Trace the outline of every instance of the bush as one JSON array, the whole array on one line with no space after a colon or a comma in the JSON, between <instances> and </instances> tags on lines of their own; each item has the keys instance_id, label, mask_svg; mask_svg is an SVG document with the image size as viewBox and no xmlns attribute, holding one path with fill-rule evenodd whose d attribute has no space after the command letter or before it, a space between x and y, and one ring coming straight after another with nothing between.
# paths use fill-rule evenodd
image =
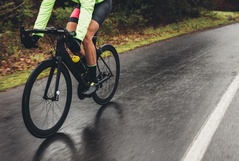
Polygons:
<instances>
[{"instance_id":1,"label":"bush","mask_svg":"<svg viewBox=\"0 0 239 161\"><path fill-rule=\"evenodd\" d=\"M56 8L53 12L51 17L52 22L49 23L52 23L54 27L65 27L68 21L70 15L73 10L73 7L65 7L64 9L62 8Z\"/></svg>"},{"instance_id":2,"label":"bush","mask_svg":"<svg viewBox=\"0 0 239 161\"><path fill-rule=\"evenodd\" d=\"M215 0L216 5L216 9L218 10L227 11L238 11L239 9L239 0Z\"/></svg>"}]
</instances>

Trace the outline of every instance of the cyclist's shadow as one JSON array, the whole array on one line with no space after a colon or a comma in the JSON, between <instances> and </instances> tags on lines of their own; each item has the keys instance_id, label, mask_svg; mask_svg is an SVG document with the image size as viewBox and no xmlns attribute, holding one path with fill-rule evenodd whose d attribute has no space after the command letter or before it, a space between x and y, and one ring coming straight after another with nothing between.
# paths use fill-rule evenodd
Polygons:
<instances>
[{"instance_id":1,"label":"cyclist's shadow","mask_svg":"<svg viewBox=\"0 0 239 161\"><path fill-rule=\"evenodd\" d=\"M88 160L92 160L103 161L104 159L102 156L104 155L104 151L103 144L101 141L101 137L100 130L98 130L98 129L100 125L100 119L104 111L108 108L114 108L116 111L118 117L119 115L119 119L122 119L123 115L123 113L122 109L119 104L118 104L114 102L111 102L106 105L102 106L98 111L95 117L94 124L90 125L83 129L82 140L82 146L80 151L77 150L76 145L73 140L69 135L62 133L57 133L43 141L34 156L33 161L48 160L71 160L75 161ZM54 156L51 155L51 150L54 151ZM82 151L83 148L83 153Z\"/></svg>"},{"instance_id":2,"label":"cyclist's shadow","mask_svg":"<svg viewBox=\"0 0 239 161\"><path fill-rule=\"evenodd\" d=\"M56 133L56 134L44 140L38 149L34 156L33 161L50 160L61 160L64 158L56 158L58 157L62 157L61 149L57 149L59 150L58 155L59 153L59 156L53 155L55 156L49 156L51 152L47 152L50 151L51 151L52 146L56 147L56 146L60 147L60 144L64 145L64 152L65 150L67 151L67 155L72 155L70 156L71 160L78 160L75 158L78 158L77 153L77 151L73 140L67 134L61 133ZM56 151L55 149L54 151Z\"/></svg>"},{"instance_id":3,"label":"cyclist's shadow","mask_svg":"<svg viewBox=\"0 0 239 161\"><path fill-rule=\"evenodd\" d=\"M115 158L109 158L110 156L112 157L112 155L106 155L108 154L113 150L109 148L111 144L112 145L115 143L111 140L115 141L114 138L115 140L113 133L118 133L118 128L116 132L115 130L115 126L116 127L122 123L123 119L123 111L121 107L118 103L112 102L104 106L102 106L98 111L95 118L94 123L90 124L85 128L84 128L82 136L84 141L83 143L84 149L84 160L97 161L115 160ZM110 111L106 111L107 109L111 110L111 112L113 108L113 113L110 113L110 119L106 113ZM105 114L104 116L103 118L103 114Z\"/></svg>"}]
</instances>

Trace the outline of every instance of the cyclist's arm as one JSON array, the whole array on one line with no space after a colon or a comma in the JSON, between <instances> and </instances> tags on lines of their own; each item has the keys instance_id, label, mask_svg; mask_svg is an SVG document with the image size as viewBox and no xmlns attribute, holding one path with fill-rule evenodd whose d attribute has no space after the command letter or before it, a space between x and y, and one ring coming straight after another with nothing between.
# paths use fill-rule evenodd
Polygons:
<instances>
[{"instance_id":1,"label":"cyclist's arm","mask_svg":"<svg viewBox=\"0 0 239 161\"><path fill-rule=\"evenodd\" d=\"M80 0L81 7L80 9L81 11L76 30L76 35L75 37L80 40L83 41L83 39L84 39L87 32L87 30L89 26L90 22L92 18L92 14L94 9L95 1L96 0Z\"/></svg>"},{"instance_id":2,"label":"cyclist's arm","mask_svg":"<svg viewBox=\"0 0 239 161\"><path fill-rule=\"evenodd\" d=\"M39 12L36 20L34 25L34 29L45 29L50 18L53 8L55 1L56 0L43 0L41 4ZM37 33L33 35L41 36L42 38L43 34L41 33Z\"/></svg>"}]
</instances>

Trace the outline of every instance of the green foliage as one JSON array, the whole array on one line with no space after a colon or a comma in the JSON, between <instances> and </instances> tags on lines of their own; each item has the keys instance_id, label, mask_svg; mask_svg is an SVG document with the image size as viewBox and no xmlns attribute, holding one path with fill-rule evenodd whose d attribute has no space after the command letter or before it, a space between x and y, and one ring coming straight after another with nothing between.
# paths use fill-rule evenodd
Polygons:
<instances>
[{"instance_id":1,"label":"green foliage","mask_svg":"<svg viewBox=\"0 0 239 161\"><path fill-rule=\"evenodd\" d=\"M29 0L25 0L22 2L21 2L17 0L13 0L7 1L8 0L4 0L0 1L0 32L4 32L6 30L11 30L17 27L25 20L30 20L28 19L34 16L32 16L34 12L31 8L32 4L33 3Z\"/></svg>"},{"instance_id":2,"label":"green foliage","mask_svg":"<svg viewBox=\"0 0 239 161\"><path fill-rule=\"evenodd\" d=\"M113 18L116 24L118 24L117 28L118 27L120 29L125 29L129 28L129 29L133 27L134 29L138 29L144 27L145 27L147 21L148 20L144 18L142 14L140 14L141 10L140 9L132 11L128 9L124 10L126 11L121 11L114 13L114 17Z\"/></svg>"},{"instance_id":3,"label":"green foliage","mask_svg":"<svg viewBox=\"0 0 239 161\"><path fill-rule=\"evenodd\" d=\"M216 5L216 9L224 11L238 11L239 9L239 0L215 0Z\"/></svg>"},{"instance_id":4,"label":"green foliage","mask_svg":"<svg viewBox=\"0 0 239 161\"><path fill-rule=\"evenodd\" d=\"M133 21L137 21L139 23L136 25L144 26L150 24L156 24L154 25L165 23L170 23L175 22L182 19L190 17L199 17L202 9L205 8L210 9L214 7L214 1L208 0L153 0L115 0L114 3L114 10L118 15L119 22L123 22L120 24L126 27L131 27L135 26L135 22Z\"/></svg>"},{"instance_id":5,"label":"green foliage","mask_svg":"<svg viewBox=\"0 0 239 161\"><path fill-rule=\"evenodd\" d=\"M38 10L34 10L32 9L33 5L32 1L30 0L24 0L21 6L18 11L19 14L18 14L17 18L19 23L24 25L25 26L30 25L30 23L34 23L34 18L36 17L37 11Z\"/></svg>"},{"instance_id":6,"label":"green foliage","mask_svg":"<svg viewBox=\"0 0 239 161\"><path fill-rule=\"evenodd\" d=\"M115 18L114 14L112 14L109 16L110 17L106 19L101 27L100 31L103 35L104 34L111 36L116 35L120 33L119 31L120 31L118 27L118 25L116 17Z\"/></svg>"},{"instance_id":7,"label":"green foliage","mask_svg":"<svg viewBox=\"0 0 239 161\"><path fill-rule=\"evenodd\" d=\"M64 9L62 8L57 8L53 11L52 18L52 22L53 20L52 24L55 24L52 26L57 27L65 27L65 26L68 21L70 15L73 10L73 7L65 7Z\"/></svg>"}]
</instances>

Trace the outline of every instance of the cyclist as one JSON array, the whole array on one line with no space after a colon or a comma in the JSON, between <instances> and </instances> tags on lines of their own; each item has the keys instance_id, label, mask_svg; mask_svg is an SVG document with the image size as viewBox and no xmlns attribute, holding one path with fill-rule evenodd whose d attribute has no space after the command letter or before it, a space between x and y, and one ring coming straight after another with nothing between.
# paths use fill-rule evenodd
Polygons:
<instances>
[{"instance_id":1,"label":"cyclist","mask_svg":"<svg viewBox=\"0 0 239 161\"><path fill-rule=\"evenodd\" d=\"M97 90L96 83L97 82L96 75L96 51L94 45L92 41L93 37L96 33L109 13L112 7L112 0L71 0L78 3L71 14L68 22L66 28L70 32L75 32L73 40L69 44L69 49L73 52L80 52L86 58L87 64L89 68L89 83L90 85L87 91L83 92L86 96L89 95L89 96ZM34 29L44 29L46 27L52 12L54 4L56 0L43 0L41 4L39 12L36 20L34 25ZM29 48L38 46L36 44L39 38L43 36L43 34L36 33L28 39L26 46ZM80 47L81 43L84 45L84 51Z\"/></svg>"}]
</instances>

